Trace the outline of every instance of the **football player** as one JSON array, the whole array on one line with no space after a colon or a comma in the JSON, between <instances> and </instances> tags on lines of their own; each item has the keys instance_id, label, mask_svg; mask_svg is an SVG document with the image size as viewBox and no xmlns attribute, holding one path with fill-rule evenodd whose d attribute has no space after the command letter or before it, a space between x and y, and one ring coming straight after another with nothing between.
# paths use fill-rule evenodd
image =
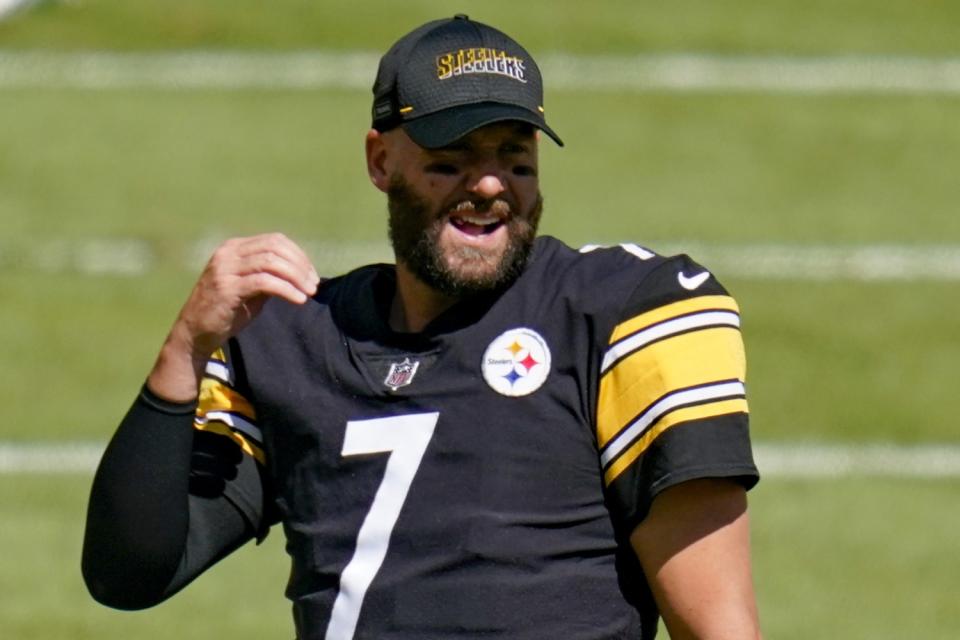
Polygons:
<instances>
[{"instance_id":1,"label":"football player","mask_svg":"<svg viewBox=\"0 0 960 640\"><path fill-rule=\"evenodd\" d=\"M555 238L535 236L541 213L537 154L540 132L563 144L545 120L541 73L528 51L496 29L460 16L423 25L399 40L380 60L366 150L369 178L387 197L395 264L369 266L323 281L298 245L278 233L230 240L216 250L176 320L140 393L105 452L92 489L83 557L85 582L96 600L116 608L147 608L172 595L229 552L281 524L292 565L288 589L299 639L440 638L578 639L653 638L661 615L673 638L749 639L759 637L750 563L746 492L758 479L749 439L738 306L709 271L685 256L663 257L634 244L573 250Z\"/></svg>"}]
</instances>

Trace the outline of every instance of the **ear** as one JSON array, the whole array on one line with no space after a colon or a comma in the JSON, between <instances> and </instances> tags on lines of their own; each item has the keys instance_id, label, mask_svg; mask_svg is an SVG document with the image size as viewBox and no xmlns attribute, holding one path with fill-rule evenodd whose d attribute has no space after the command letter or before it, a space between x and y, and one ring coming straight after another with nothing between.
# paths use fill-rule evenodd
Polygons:
<instances>
[{"instance_id":1,"label":"ear","mask_svg":"<svg viewBox=\"0 0 960 640\"><path fill-rule=\"evenodd\" d=\"M374 129L370 129L366 136L366 157L368 174L372 182L377 188L383 192L387 192L389 185L389 176L386 166L387 150L383 134Z\"/></svg>"}]
</instances>

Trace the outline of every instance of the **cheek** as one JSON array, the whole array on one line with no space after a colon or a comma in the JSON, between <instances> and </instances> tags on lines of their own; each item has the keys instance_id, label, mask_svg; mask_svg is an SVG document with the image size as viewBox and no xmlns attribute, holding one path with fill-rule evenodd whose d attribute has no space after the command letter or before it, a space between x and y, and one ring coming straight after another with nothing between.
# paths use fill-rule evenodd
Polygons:
<instances>
[{"instance_id":1,"label":"cheek","mask_svg":"<svg viewBox=\"0 0 960 640\"><path fill-rule=\"evenodd\" d=\"M539 188L537 182L531 182L531 184L524 184L516 191L521 210L526 212L534 208L537 202L539 195Z\"/></svg>"}]
</instances>

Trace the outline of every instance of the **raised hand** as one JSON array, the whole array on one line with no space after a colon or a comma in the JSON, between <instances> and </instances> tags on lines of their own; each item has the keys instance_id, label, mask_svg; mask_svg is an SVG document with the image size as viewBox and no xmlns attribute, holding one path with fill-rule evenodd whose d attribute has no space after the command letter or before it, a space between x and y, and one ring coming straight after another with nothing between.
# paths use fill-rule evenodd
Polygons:
<instances>
[{"instance_id":1,"label":"raised hand","mask_svg":"<svg viewBox=\"0 0 960 640\"><path fill-rule=\"evenodd\" d=\"M282 234L273 233L227 240L215 250L174 323L148 379L149 388L159 396L172 401L188 401L196 398L204 366L211 353L253 320L270 297L277 297L295 304L303 304L315 293L320 280L308 257L298 245Z\"/></svg>"}]
</instances>

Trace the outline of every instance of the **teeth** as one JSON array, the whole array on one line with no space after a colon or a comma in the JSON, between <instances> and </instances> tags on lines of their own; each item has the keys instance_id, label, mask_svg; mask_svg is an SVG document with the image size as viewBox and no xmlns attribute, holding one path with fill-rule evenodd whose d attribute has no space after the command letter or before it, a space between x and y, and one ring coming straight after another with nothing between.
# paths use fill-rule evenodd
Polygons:
<instances>
[{"instance_id":1,"label":"teeth","mask_svg":"<svg viewBox=\"0 0 960 640\"><path fill-rule=\"evenodd\" d=\"M496 216L489 216L485 217L474 215L459 215L458 218L467 223L475 225L484 226L499 222L499 218Z\"/></svg>"}]
</instances>

